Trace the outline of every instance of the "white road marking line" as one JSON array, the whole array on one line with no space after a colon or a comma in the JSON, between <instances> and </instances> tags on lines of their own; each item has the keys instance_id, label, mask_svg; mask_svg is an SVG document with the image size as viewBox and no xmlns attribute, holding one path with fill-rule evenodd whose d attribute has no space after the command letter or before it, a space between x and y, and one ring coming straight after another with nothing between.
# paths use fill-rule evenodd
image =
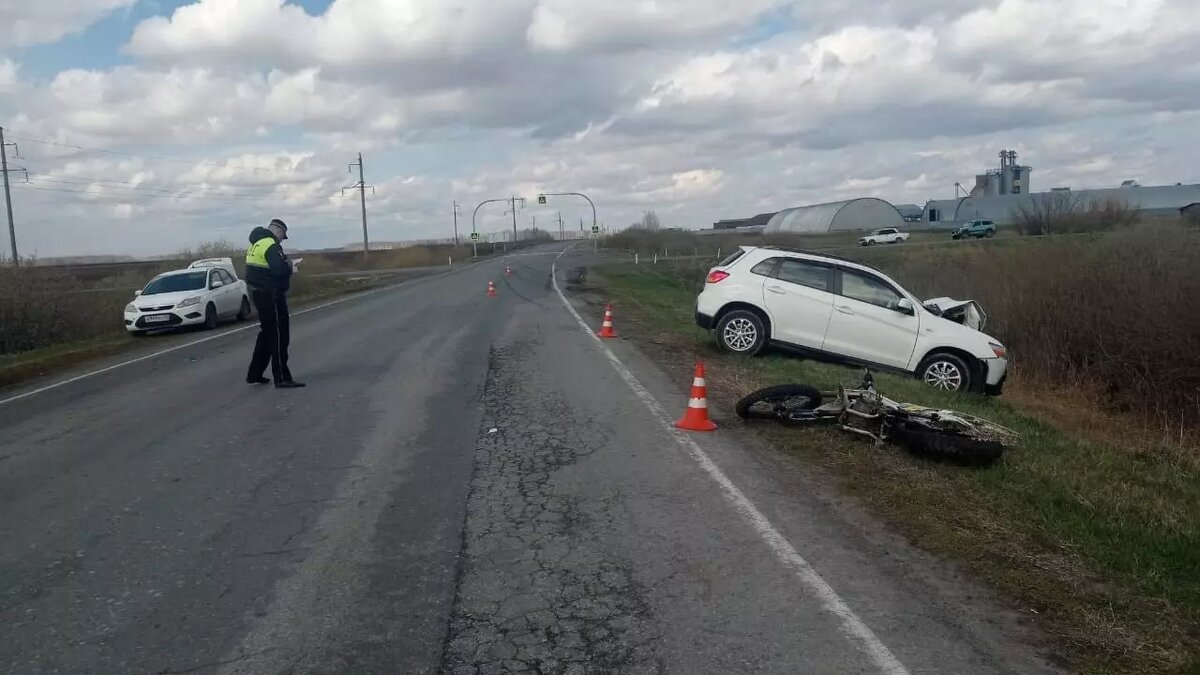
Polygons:
<instances>
[{"instance_id":1,"label":"white road marking line","mask_svg":"<svg viewBox=\"0 0 1200 675\"><path fill-rule=\"evenodd\" d=\"M725 496L737 512L743 516L784 565L794 571L805 586L817 596L824 609L840 619L842 631L861 645L873 663L886 675L909 675L906 668L836 592L723 472L693 439L674 428L672 418L661 405L616 355L589 329L588 325L563 294L556 280L557 257L551 269L552 284L562 303L586 334L592 338L617 372L672 437L722 489Z\"/></svg>"},{"instance_id":2,"label":"white road marking line","mask_svg":"<svg viewBox=\"0 0 1200 675\"><path fill-rule=\"evenodd\" d=\"M254 323L217 334L182 344L127 361L90 372L1 400L0 406L40 394L98 375L155 358L160 356L231 335L247 330L258 329L258 324ZM297 316L391 289L396 288L399 284L366 291L292 313L291 316Z\"/></svg>"}]
</instances>

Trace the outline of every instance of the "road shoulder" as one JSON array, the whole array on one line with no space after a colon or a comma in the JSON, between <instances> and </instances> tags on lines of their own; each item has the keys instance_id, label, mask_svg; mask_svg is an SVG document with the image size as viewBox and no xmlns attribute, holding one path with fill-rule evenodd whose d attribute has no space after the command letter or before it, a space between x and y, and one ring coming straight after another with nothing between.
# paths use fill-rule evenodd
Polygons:
<instances>
[{"instance_id":1,"label":"road shoulder","mask_svg":"<svg viewBox=\"0 0 1200 675\"><path fill-rule=\"evenodd\" d=\"M695 442L762 513L778 529L878 635L906 667L914 671L944 671L949 663L972 663L971 672L985 672L1001 663L1000 672L1055 672L1044 637L1017 613L1004 606L991 592L966 578L958 568L918 549L834 486L834 482L821 471L802 465L740 429L740 425L717 408L713 418L724 428L711 435L695 435ZM670 411L686 405L691 374L677 359L662 359L662 354L642 349L638 341L625 338L604 343L636 377L652 397ZM599 326L604 308L597 298L568 291L564 290L579 313ZM562 260L559 281L565 281L586 258ZM939 647L931 652L926 647L931 638Z\"/></svg>"}]
</instances>

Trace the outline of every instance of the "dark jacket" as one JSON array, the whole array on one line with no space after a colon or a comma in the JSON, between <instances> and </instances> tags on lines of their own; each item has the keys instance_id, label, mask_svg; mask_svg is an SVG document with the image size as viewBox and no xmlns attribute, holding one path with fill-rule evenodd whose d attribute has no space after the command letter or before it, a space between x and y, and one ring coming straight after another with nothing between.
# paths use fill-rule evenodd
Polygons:
<instances>
[{"instance_id":1,"label":"dark jacket","mask_svg":"<svg viewBox=\"0 0 1200 675\"><path fill-rule=\"evenodd\" d=\"M245 278L247 285L256 290L276 291L285 292L289 290L292 268L281 246L277 245L271 247L266 254L268 269L250 265L246 265ZM265 238L274 238L270 230L263 227L257 227L250 233L249 240L251 245Z\"/></svg>"}]
</instances>

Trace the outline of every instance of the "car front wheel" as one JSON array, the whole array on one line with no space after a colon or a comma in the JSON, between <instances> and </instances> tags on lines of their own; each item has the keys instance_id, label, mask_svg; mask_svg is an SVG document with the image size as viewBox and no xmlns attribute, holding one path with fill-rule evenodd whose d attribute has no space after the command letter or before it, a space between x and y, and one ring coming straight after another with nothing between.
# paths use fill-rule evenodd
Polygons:
<instances>
[{"instance_id":1,"label":"car front wheel","mask_svg":"<svg viewBox=\"0 0 1200 675\"><path fill-rule=\"evenodd\" d=\"M218 317L216 308L211 302L206 306L205 319L203 326L205 330L215 330L218 326Z\"/></svg>"},{"instance_id":2,"label":"car front wheel","mask_svg":"<svg viewBox=\"0 0 1200 675\"><path fill-rule=\"evenodd\" d=\"M251 308L249 299L244 295L237 316L237 321L242 322L246 321L249 317L251 313Z\"/></svg>"},{"instance_id":3,"label":"car front wheel","mask_svg":"<svg viewBox=\"0 0 1200 675\"><path fill-rule=\"evenodd\" d=\"M933 354L925 360L917 370L917 376L926 384L940 390L955 392L971 391L972 381L972 373L966 361L957 355L946 353Z\"/></svg>"},{"instance_id":4,"label":"car front wheel","mask_svg":"<svg viewBox=\"0 0 1200 675\"><path fill-rule=\"evenodd\" d=\"M724 315L718 322L716 329L717 340L722 348L731 353L743 355L756 355L766 347L769 339L763 319L755 313L747 310L735 310Z\"/></svg>"}]
</instances>

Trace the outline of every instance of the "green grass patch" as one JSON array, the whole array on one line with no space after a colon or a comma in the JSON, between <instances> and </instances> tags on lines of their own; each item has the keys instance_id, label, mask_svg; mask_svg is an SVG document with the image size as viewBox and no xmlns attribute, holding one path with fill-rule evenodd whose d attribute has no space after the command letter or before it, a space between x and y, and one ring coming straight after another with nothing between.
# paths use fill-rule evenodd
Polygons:
<instances>
[{"instance_id":1,"label":"green grass patch","mask_svg":"<svg viewBox=\"0 0 1200 675\"><path fill-rule=\"evenodd\" d=\"M1179 673L1200 671L1200 475L1195 464L1130 450L1117 443L1099 443L1074 437L1000 399L937 392L910 378L880 373L876 382L891 399L956 409L991 419L1021 432L1023 443L990 469L966 468L913 457L893 448L880 449L834 430L792 430L769 424L746 425L745 431L813 467L909 536L918 546L961 562L1054 637L1063 661L1077 671L1100 673ZM708 379L715 412L731 417L734 401L755 388L789 382L803 382L827 389L856 381L859 370L773 353L753 360L719 353L710 335L693 325L693 306L705 265L688 262L675 265L610 264L593 269L589 283L618 308L619 329L683 379L696 357L709 363Z\"/></svg>"}]
</instances>

